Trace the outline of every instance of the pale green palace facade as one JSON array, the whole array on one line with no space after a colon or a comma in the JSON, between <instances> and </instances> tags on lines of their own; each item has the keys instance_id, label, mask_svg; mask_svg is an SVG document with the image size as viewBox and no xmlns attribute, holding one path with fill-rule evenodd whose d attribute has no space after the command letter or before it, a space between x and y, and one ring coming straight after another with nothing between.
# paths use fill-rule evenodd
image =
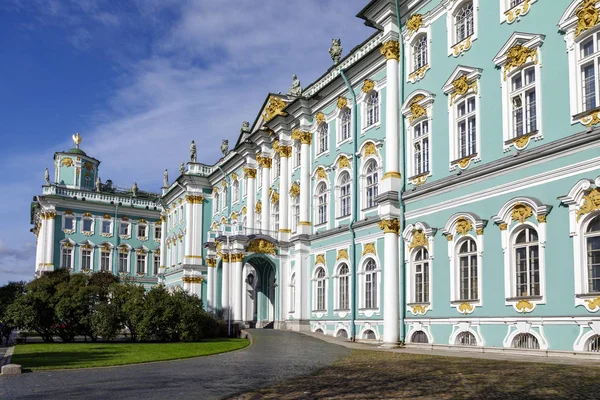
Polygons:
<instances>
[{"instance_id":1,"label":"pale green palace facade","mask_svg":"<svg viewBox=\"0 0 600 400\"><path fill-rule=\"evenodd\" d=\"M229 309L234 320L252 326L311 331L344 338L465 349L587 354L600 351L600 129L600 0L371 0L358 15L374 33L341 59L335 39L330 52L335 62L319 79L302 89L295 83L289 94L268 94L253 122L243 124L237 143L214 166L197 162L195 148L174 182L166 180L161 194L115 189L96 181L99 162L77 148L55 154L55 176L32 205L32 222L38 239L36 273L67 266L77 272L105 269L130 276L148 287L161 283L174 290L187 290L200 295L209 309Z\"/></svg>"}]
</instances>

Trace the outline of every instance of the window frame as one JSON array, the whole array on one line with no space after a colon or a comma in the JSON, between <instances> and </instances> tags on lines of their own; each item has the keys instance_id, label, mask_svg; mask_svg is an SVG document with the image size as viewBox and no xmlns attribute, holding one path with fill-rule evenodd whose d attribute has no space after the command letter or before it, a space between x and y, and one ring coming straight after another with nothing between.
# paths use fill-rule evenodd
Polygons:
<instances>
[{"instance_id":1,"label":"window frame","mask_svg":"<svg viewBox=\"0 0 600 400\"><path fill-rule=\"evenodd\" d=\"M334 311L343 313L351 310L351 303L350 292L351 278L349 265L347 260L340 260L336 267L336 273L334 276ZM343 272L344 266L347 271Z\"/></svg>"},{"instance_id":2,"label":"window frame","mask_svg":"<svg viewBox=\"0 0 600 400\"><path fill-rule=\"evenodd\" d=\"M81 218L81 233L85 235L86 236L91 236L94 234L95 230L95 219L93 216L89 215L83 215ZM85 229L85 227L86 221L90 225L88 230Z\"/></svg>"},{"instance_id":3,"label":"window frame","mask_svg":"<svg viewBox=\"0 0 600 400\"><path fill-rule=\"evenodd\" d=\"M424 315L428 312L433 309L435 291L434 293L433 289L434 277L432 269L435 239L434 239L437 229L431 228L426 222L418 222L406 226L402 233L402 237L404 245L405 262L407 266L405 270L406 309L414 315ZM415 265L415 256L420 248L427 250L428 274L428 302L417 302L415 287L416 282L415 275L416 270Z\"/></svg>"},{"instance_id":4,"label":"window frame","mask_svg":"<svg viewBox=\"0 0 600 400\"><path fill-rule=\"evenodd\" d=\"M72 270L73 270L74 266L74 255L75 243L74 243L70 241L63 241L62 243L61 241L60 252L61 250L60 257L60 267L62 268L66 268ZM71 265L65 265L65 251L67 251L70 263L69 264Z\"/></svg>"},{"instance_id":5,"label":"window frame","mask_svg":"<svg viewBox=\"0 0 600 400\"><path fill-rule=\"evenodd\" d=\"M380 275L380 270L377 261L372 257L367 257L362 262L362 283L361 287L362 301L361 305L363 310L380 310L380 297L381 293L380 286L381 282Z\"/></svg>"},{"instance_id":6,"label":"window frame","mask_svg":"<svg viewBox=\"0 0 600 400\"><path fill-rule=\"evenodd\" d=\"M328 309L328 278L327 271L325 265L321 264L316 264L313 279L313 302L312 306L313 310L313 313L327 313ZM321 270L324 274L320 275Z\"/></svg>"},{"instance_id":7,"label":"window frame","mask_svg":"<svg viewBox=\"0 0 600 400\"><path fill-rule=\"evenodd\" d=\"M84 272L93 271L94 269L94 247L88 243L79 246L79 270ZM87 257L87 268L84 269L84 257Z\"/></svg>"},{"instance_id":8,"label":"window frame","mask_svg":"<svg viewBox=\"0 0 600 400\"><path fill-rule=\"evenodd\" d=\"M448 34L447 36L448 56L452 56L457 57L470 49L478 37L478 24L479 4L479 0L457 0L452 3L449 3L450 7L447 11L446 15L447 29ZM473 33L461 39L460 40L457 34L457 28L456 19L458 13L466 3L472 3L473 29Z\"/></svg>"},{"instance_id":9,"label":"window frame","mask_svg":"<svg viewBox=\"0 0 600 400\"><path fill-rule=\"evenodd\" d=\"M137 239L142 241L146 241L148 239L149 227L147 223L142 223L138 222L136 232L137 230ZM143 227L145 235L140 235L140 229L142 229Z\"/></svg>"},{"instance_id":10,"label":"window frame","mask_svg":"<svg viewBox=\"0 0 600 400\"><path fill-rule=\"evenodd\" d=\"M130 239L131 237L131 233L132 225L131 221L121 219L119 223L119 237L122 239ZM126 227L125 232L126 233L122 233L123 231L123 227Z\"/></svg>"},{"instance_id":11,"label":"window frame","mask_svg":"<svg viewBox=\"0 0 600 400\"><path fill-rule=\"evenodd\" d=\"M100 263L99 266L99 270L102 271L112 272L112 248L107 243L100 248L99 255L99 259ZM103 268L104 261L103 257L106 257L107 264L107 268Z\"/></svg>"},{"instance_id":12,"label":"window frame","mask_svg":"<svg viewBox=\"0 0 600 400\"><path fill-rule=\"evenodd\" d=\"M350 171L350 169L346 167L338 171L338 175L336 180L337 184L335 187L336 208L336 219L341 219L350 217L352 212L352 177ZM346 177L347 177L347 181L341 181ZM347 213L343 213L345 208L346 208Z\"/></svg>"},{"instance_id":13,"label":"window frame","mask_svg":"<svg viewBox=\"0 0 600 400\"><path fill-rule=\"evenodd\" d=\"M327 226L329 219L329 213L328 200L329 190L327 182L323 178L316 182L314 198L315 198L315 227Z\"/></svg>"},{"instance_id":14,"label":"window frame","mask_svg":"<svg viewBox=\"0 0 600 400\"><path fill-rule=\"evenodd\" d=\"M516 21L520 21L521 18L528 14L531 9L531 6L538 0L527 0L529 1L521 0L520 4L511 7L511 0L500 0L500 24L504 23L511 24Z\"/></svg>"},{"instance_id":15,"label":"window frame","mask_svg":"<svg viewBox=\"0 0 600 400\"><path fill-rule=\"evenodd\" d=\"M118 248L118 254L117 259L118 263L117 267L117 271L116 271L118 274L125 275L130 273L130 250L127 246L122 246ZM123 256L125 259L125 270L123 271L121 267L122 265L122 260Z\"/></svg>"},{"instance_id":16,"label":"window frame","mask_svg":"<svg viewBox=\"0 0 600 400\"><path fill-rule=\"evenodd\" d=\"M316 131L316 138L315 142L316 148L316 152L315 157L319 157L329 153L329 125L326 120L317 126Z\"/></svg>"},{"instance_id":17,"label":"window frame","mask_svg":"<svg viewBox=\"0 0 600 400\"><path fill-rule=\"evenodd\" d=\"M362 104L362 134L365 134L365 130L366 131L373 128L379 128L381 124L382 90L383 89L377 87L364 94ZM371 107L373 110L373 118L371 121L369 112ZM371 101L376 94L377 98L377 102L373 102Z\"/></svg>"},{"instance_id":18,"label":"window frame","mask_svg":"<svg viewBox=\"0 0 600 400\"><path fill-rule=\"evenodd\" d=\"M379 159L373 156L364 160L363 166L362 183L363 191L361 208L363 213L372 210L378 206L376 199L379 195L379 186L381 182L380 175L381 177L381 166ZM369 177L376 177L376 182L369 184ZM374 165L374 167L369 174L370 165ZM373 188L372 192L369 192L369 188Z\"/></svg>"},{"instance_id":19,"label":"window frame","mask_svg":"<svg viewBox=\"0 0 600 400\"><path fill-rule=\"evenodd\" d=\"M136 275L141 276L146 275L148 270L148 252L142 249L143 250L137 250L135 254L136 254L135 263L136 261ZM143 272L140 272L140 261L142 261Z\"/></svg>"}]
</instances>

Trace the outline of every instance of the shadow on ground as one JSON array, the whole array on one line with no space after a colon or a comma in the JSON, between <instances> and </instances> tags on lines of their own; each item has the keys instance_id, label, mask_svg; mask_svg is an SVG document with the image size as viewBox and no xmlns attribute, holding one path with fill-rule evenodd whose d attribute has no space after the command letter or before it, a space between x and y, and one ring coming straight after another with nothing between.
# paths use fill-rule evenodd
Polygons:
<instances>
[{"instance_id":1,"label":"shadow on ground","mask_svg":"<svg viewBox=\"0 0 600 400\"><path fill-rule=\"evenodd\" d=\"M329 367L323 368L312 375L286 381L275 386L230 397L232 399L317 399L412 398L433 398L438 399L461 398L512 399L600 399L600 369L593 367L585 367L446 357L354 350L350 356Z\"/></svg>"}]
</instances>

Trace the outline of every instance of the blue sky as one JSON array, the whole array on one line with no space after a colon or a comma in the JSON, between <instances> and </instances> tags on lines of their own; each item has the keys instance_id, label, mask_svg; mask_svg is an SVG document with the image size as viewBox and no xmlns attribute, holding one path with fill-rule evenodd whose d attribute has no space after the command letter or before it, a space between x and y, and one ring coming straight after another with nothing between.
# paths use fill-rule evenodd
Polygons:
<instances>
[{"instance_id":1,"label":"blue sky","mask_svg":"<svg viewBox=\"0 0 600 400\"><path fill-rule=\"evenodd\" d=\"M72 147L71 135L79 131L83 138L81 148L102 162L100 172L102 180L111 179L119 186L128 187L136 180L141 189L158 191L162 181L162 171L167 167L174 178L180 162L187 158L191 139L201 144L198 149L199 161L212 164L219 158L221 140L227 138L234 144L242 121L253 121L268 92L288 92L294 72L305 87L332 66L328 51L332 37L341 38L345 54L373 32L354 16L366 4L367 0L70 0L3 0L0 4L0 131L2 155L0 163L0 285L13 280L31 280L34 270L35 237L29 231L29 205L33 196L40 193L45 168L52 170L52 153Z\"/></svg>"}]
</instances>

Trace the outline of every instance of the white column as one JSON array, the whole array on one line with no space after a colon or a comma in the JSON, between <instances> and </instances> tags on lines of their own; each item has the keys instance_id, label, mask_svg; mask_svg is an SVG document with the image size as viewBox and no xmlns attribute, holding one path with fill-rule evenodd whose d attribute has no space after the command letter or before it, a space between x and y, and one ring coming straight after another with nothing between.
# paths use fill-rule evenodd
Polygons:
<instances>
[{"instance_id":1,"label":"white column","mask_svg":"<svg viewBox=\"0 0 600 400\"><path fill-rule=\"evenodd\" d=\"M262 205L261 216L261 230L271 230L270 222L271 218L269 191L270 185L270 175L272 163L272 159L269 157L265 157L261 156L257 158L262 167L262 186L261 201Z\"/></svg>"},{"instance_id":2,"label":"white column","mask_svg":"<svg viewBox=\"0 0 600 400\"><path fill-rule=\"evenodd\" d=\"M192 224L194 216L192 206L193 206L191 196L186 196L185 211L185 238L184 259L181 261L185 264L189 264L193 263L193 257L189 257L194 255L192 248L193 244L193 228Z\"/></svg>"},{"instance_id":3,"label":"white column","mask_svg":"<svg viewBox=\"0 0 600 400\"><path fill-rule=\"evenodd\" d=\"M37 234L36 247L36 257L35 268L36 272L42 269L42 265L43 261L43 249L45 230L46 223L44 221L44 215L40 214L39 226Z\"/></svg>"},{"instance_id":4,"label":"white column","mask_svg":"<svg viewBox=\"0 0 600 400\"><path fill-rule=\"evenodd\" d=\"M223 260L222 265L222 273L221 296L221 304L223 309L229 308L231 306L229 297L230 279L230 266L231 268L230 259L230 254L223 254L222 259Z\"/></svg>"},{"instance_id":5,"label":"white column","mask_svg":"<svg viewBox=\"0 0 600 400\"><path fill-rule=\"evenodd\" d=\"M56 212L51 211L46 213L46 217L45 248L45 253L44 270L49 271L53 271L54 269L53 265L54 261L54 238L55 222ZM75 247L72 256L75 257Z\"/></svg>"},{"instance_id":6,"label":"white column","mask_svg":"<svg viewBox=\"0 0 600 400\"><path fill-rule=\"evenodd\" d=\"M166 215L160 215L161 227L160 250L160 262L158 274L163 274L167 265L167 254L168 250L166 244L167 229L166 222ZM113 228L116 233L116 219L113 224Z\"/></svg>"},{"instance_id":7,"label":"white column","mask_svg":"<svg viewBox=\"0 0 600 400\"><path fill-rule=\"evenodd\" d=\"M256 194L256 176L257 170L254 168L248 168L243 169L248 180L247 191L248 189L247 198L247 227L251 234L255 226L255 220Z\"/></svg>"},{"instance_id":8,"label":"white column","mask_svg":"<svg viewBox=\"0 0 600 400\"><path fill-rule=\"evenodd\" d=\"M279 235L280 239L287 240L291 232L289 225L289 193L290 189L289 180L289 163L292 151L292 146L280 146L279 150L281 167L280 180L279 212L280 213L279 222L280 227L279 231L281 234Z\"/></svg>"},{"instance_id":9,"label":"white column","mask_svg":"<svg viewBox=\"0 0 600 400\"><path fill-rule=\"evenodd\" d=\"M296 295L295 316L301 320L310 320L310 297L311 283L308 271L309 247L304 244L297 244L295 248L295 263L296 285Z\"/></svg>"},{"instance_id":10,"label":"white column","mask_svg":"<svg viewBox=\"0 0 600 400\"><path fill-rule=\"evenodd\" d=\"M400 168L399 157L400 153L399 144L400 133L399 128L399 73L398 69L399 55L399 42L396 40L389 40L383 44L380 50L387 60L386 65L386 125L385 154L385 170L384 179L392 178L392 181L384 184L383 191L399 191Z\"/></svg>"},{"instance_id":11,"label":"white column","mask_svg":"<svg viewBox=\"0 0 600 400\"><path fill-rule=\"evenodd\" d=\"M383 295L383 303L384 312L383 319L384 323L383 336L384 345L396 345L399 341L399 262L398 235L400 226L398 219L384 219L379 224L380 228L384 231L384 257L382 269L384 286Z\"/></svg>"},{"instance_id":12,"label":"white column","mask_svg":"<svg viewBox=\"0 0 600 400\"><path fill-rule=\"evenodd\" d=\"M215 279L215 269L214 265L215 259L207 259L208 268L207 266L208 273L207 292L207 303L206 310L211 311L215 308L214 297L214 290L213 282Z\"/></svg>"},{"instance_id":13,"label":"white column","mask_svg":"<svg viewBox=\"0 0 600 400\"><path fill-rule=\"evenodd\" d=\"M242 279L242 266L243 254L233 254L231 259L233 267L232 270L232 290L234 291L233 296L233 316L232 320L237 321L243 321L242 308L242 292L243 288Z\"/></svg>"},{"instance_id":14,"label":"white column","mask_svg":"<svg viewBox=\"0 0 600 400\"><path fill-rule=\"evenodd\" d=\"M303 234L311 234L310 201L310 195L311 191L310 184L310 146L312 142L312 134L309 132L300 132L301 148L301 168L300 191L300 220L298 228L298 233Z\"/></svg>"}]
</instances>

